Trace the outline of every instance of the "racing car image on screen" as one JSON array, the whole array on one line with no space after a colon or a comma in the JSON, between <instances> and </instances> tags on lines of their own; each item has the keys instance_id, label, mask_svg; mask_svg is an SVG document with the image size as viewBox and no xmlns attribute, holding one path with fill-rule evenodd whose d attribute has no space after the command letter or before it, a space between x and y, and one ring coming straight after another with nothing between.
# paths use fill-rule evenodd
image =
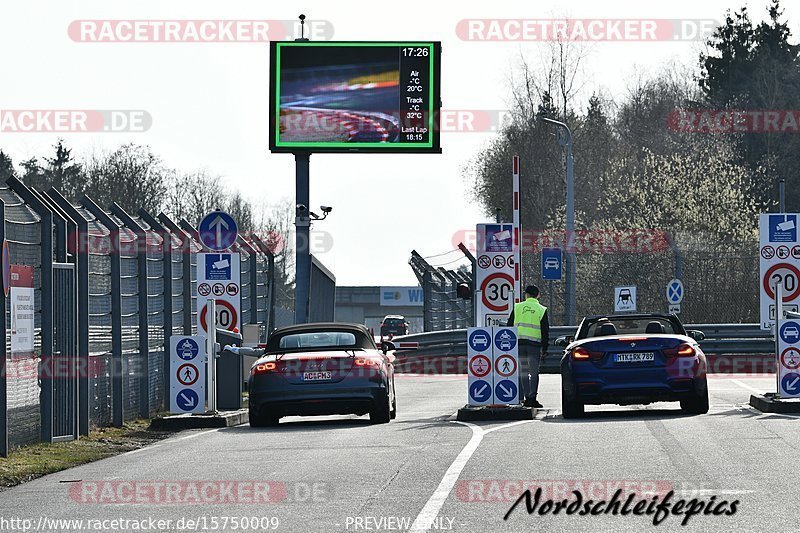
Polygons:
<instances>
[{"instance_id":1,"label":"racing car image on screen","mask_svg":"<svg viewBox=\"0 0 800 533\"><path fill-rule=\"evenodd\" d=\"M345 142L397 142L399 132L399 117L390 115L387 111L396 108L399 97L399 73L396 62L391 64L336 65L329 67L284 70L280 106L280 136L282 141Z\"/></svg>"}]
</instances>

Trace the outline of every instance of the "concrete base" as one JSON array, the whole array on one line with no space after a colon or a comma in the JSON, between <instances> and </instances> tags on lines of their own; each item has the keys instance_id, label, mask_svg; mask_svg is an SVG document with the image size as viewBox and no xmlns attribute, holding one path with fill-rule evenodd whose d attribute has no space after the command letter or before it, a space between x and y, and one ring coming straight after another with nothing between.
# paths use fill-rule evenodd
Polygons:
<instances>
[{"instance_id":1,"label":"concrete base","mask_svg":"<svg viewBox=\"0 0 800 533\"><path fill-rule=\"evenodd\" d=\"M169 415L155 418L151 421L150 428L156 430L165 430L178 431L188 429L217 428L234 426L246 423L248 420L248 412L246 408L234 411L226 411L214 413Z\"/></svg>"},{"instance_id":2,"label":"concrete base","mask_svg":"<svg viewBox=\"0 0 800 533\"><path fill-rule=\"evenodd\" d=\"M784 399L776 398L774 393L767 393L763 395L751 395L749 404L756 409L768 413L800 413L800 398Z\"/></svg>"},{"instance_id":3,"label":"concrete base","mask_svg":"<svg viewBox=\"0 0 800 533\"><path fill-rule=\"evenodd\" d=\"M467 405L458 410L457 421L518 420L533 420L536 414L536 409L520 405L498 406L471 406Z\"/></svg>"}]
</instances>

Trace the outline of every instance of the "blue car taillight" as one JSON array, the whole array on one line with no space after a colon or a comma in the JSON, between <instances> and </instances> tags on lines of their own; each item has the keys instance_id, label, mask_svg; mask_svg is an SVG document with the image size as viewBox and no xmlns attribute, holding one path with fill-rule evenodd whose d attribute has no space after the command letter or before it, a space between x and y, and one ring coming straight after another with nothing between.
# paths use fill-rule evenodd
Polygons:
<instances>
[{"instance_id":1,"label":"blue car taillight","mask_svg":"<svg viewBox=\"0 0 800 533\"><path fill-rule=\"evenodd\" d=\"M663 350L664 355L668 357L694 357L697 353L694 347L687 343L683 343L673 348Z\"/></svg>"},{"instance_id":2,"label":"blue car taillight","mask_svg":"<svg viewBox=\"0 0 800 533\"><path fill-rule=\"evenodd\" d=\"M589 351L582 347L576 347L572 352L572 358L575 360L592 360L596 361L602 359L604 353L602 352Z\"/></svg>"}]
</instances>

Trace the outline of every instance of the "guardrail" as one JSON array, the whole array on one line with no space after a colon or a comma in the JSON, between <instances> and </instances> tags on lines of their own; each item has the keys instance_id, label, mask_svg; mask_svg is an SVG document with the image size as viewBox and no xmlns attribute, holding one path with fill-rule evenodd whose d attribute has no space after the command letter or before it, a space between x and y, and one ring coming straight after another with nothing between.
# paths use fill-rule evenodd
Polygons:
<instances>
[{"instance_id":1,"label":"guardrail","mask_svg":"<svg viewBox=\"0 0 800 533\"><path fill-rule=\"evenodd\" d=\"M684 328L703 331L706 338L700 342L701 349L709 358L712 372L726 371L716 364L724 359L724 369L731 367L733 372L749 371L774 372L774 341L770 332L761 330L759 324L686 324ZM466 366L466 328L443 331L413 334L395 338L396 342L418 342L418 350L399 350L395 352L398 357L398 371L403 372L434 373L464 373ZM544 373L558 372L558 362L563 349L552 344L558 336L574 335L577 329L572 326L555 326L550 329L551 344L548 350L548 355L542 367Z\"/></svg>"}]
</instances>

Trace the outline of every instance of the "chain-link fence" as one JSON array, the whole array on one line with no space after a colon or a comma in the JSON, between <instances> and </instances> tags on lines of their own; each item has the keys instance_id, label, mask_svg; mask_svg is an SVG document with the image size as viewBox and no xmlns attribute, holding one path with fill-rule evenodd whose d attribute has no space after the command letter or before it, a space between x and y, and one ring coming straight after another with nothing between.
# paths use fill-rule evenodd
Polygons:
<instances>
[{"instance_id":1,"label":"chain-link fence","mask_svg":"<svg viewBox=\"0 0 800 533\"><path fill-rule=\"evenodd\" d=\"M457 294L457 286L461 283L471 283L471 275L461 271L447 270L441 267L433 267L415 251L412 251L409 263L423 290L423 328L425 332L464 328L473 326L473 305L472 300L459 298Z\"/></svg>"},{"instance_id":2,"label":"chain-link fence","mask_svg":"<svg viewBox=\"0 0 800 533\"><path fill-rule=\"evenodd\" d=\"M668 313L669 308L667 297L667 284L674 278L681 278L685 289L679 315L684 323L753 323L759 321L758 259L756 246L744 243L716 248L697 244L695 240L676 240L669 245L656 246L651 249L618 250L600 253L577 249L575 254L576 290L576 315L578 320L587 315L612 313L614 309L614 288L620 286L636 286L636 311ZM565 289L566 269L560 281L545 281L541 279L541 249L522 253L522 285L535 284L541 288L540 302L549 307L551 325L566 324L565 311Z\"/></svg>"},{"instance_id":3,"label":"chain-link fence","mask_svg":"<svg viewBox=\"0 0 800 533\"><path fill-rule=\"evenodd\" d=\"M86 196L75 203L66 201L57 191L34 191L13 178L0 187L8 252L4 262L34 267L35 311L35 349L30 353L11 352L12 312L10 298L4 296L6 322L2 372L0 376L0 414L7 423L0 425L0 455L6 455L9 449L40 440L65 440L85 433L92 427L118 424L165 410L168 367L165 347L170 334L194 334L197 330L196 252L203 251L194 229L185 221L174 221L162 213L157 216L142 211L130 215L115 205L103 209ZM231 251L241 254L241 324L269 323L284 322L288 311L274 308L274 283L270 283L274 261L269 249L241 237ZM69 434L53 433L53 427L65 427L62 415L64 399L68 400ZM42 285L43 272L51 281L57 266L59 282ZM66 352L58 338L69 333ZM66 228L79 228L69 235Z\"/></svg>"}]
</instances>

